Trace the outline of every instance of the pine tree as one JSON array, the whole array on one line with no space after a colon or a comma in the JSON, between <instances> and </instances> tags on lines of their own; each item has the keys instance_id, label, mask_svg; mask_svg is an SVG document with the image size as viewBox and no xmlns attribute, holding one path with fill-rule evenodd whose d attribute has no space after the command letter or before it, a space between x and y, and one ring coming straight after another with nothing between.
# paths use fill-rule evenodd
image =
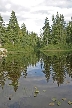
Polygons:
<instances>
[{"instance_id":1,"label":"pine tree","mask_svg":"<svg viewBox=\"0 0 72 108\"><path fill-rule=\"evenodd\" d=\"M60 14L60 16L58 13L58 11L56 16L55 18L53 14L52 19L53 23L52 28L52 40L54 44L57 44L62 43L62 44L66 42L65 39L66 41L66 30L65 25L64 16Z\"/></svg>"},{"instance_id":2,"label":"pine tree","mask_svg":"<svg viewBox=\"0 0 72 108\"><path fill-rule=\"evenodd\" d=\"M66 29L66 22L65 22L63 14L62 14L60 18L61 18L60 25L60 40L62 41L59 41L63 44L66 44L66 38L67 34Z\"/></svg>"},{"instance_id":3,"label":"pine tree","mask_svg":"<svg viewBox=\"0 0 72 108\"><path fill-rule=\"evenodd\" d=\"M5 41L5 24L3 19L1 15L0 16L0 46L3 45L4 45Z\"/></svg>"},{"instance_id":4,"label":"pine tree","mask_svg":"<svg viewBox=\"0 0 72 108\"><path fill-rule=\"evenodd\" d=\"M26 28L26 25L23 23L21 26L21 30L22 34L21 41L22 45L24 46L28 44L28 32Z\"/></svg>"},{"instance_id":5,"label":"pine tree","mask_svg":"<svg viewBox=\"0 0 72 108\"><path fill-rule=\"evenodd\" d=\"M50 31L50 27L48 18L46 17L44 25L45 26L41 29L43 29L43 41L45 45L47 45L51 42Z\"/></svg>"},{"instance_id":6,"label":"pine tree","mask_svg":"<svg viewBox=\"0 0 72 108\"><path fill-rule=\"evenodd\" d=\"M35 47L37 42L37 34L36 33L32 31L30 34L30 38L29 36L30 40L28 41L30 41L30 45L33 47Z\"/></svg>"},{"instance_id":7,"label":"pine tree","mask_svg":"<svg viewBox=\"0 0 72 108\"><path fill-rule=\"evenodd\" d=\"M21 29L23 36L26 36L27 34L26 29L26 25L24 23L21 25Z\"/></svg>"},{"instance_id":8,"label":"pine tree","mask_svg":"<svg viewBox=\"0 0 72 108\"><path fill-rule=\"evenodd\" d=\"M9 39L10 43L11 41L13 45L14 44L18 42L19 34L18 36L19 32L18 34L19 30L19 27L17 19L14 11L12 11L11 14L11 16L9 20L8 29Z\"/></svg>"},{"instance_id":9,"label":"pine tree","mask_svg":"<svg viewBox=\"0 0 72 108\"><path fill-rule=\"evenodd\" d=\"M67 25L67 39L66 40L68 44L72 44L72 18L71 16L71 21L69 21L69 23Z\"/></svg>"}]
</instances>

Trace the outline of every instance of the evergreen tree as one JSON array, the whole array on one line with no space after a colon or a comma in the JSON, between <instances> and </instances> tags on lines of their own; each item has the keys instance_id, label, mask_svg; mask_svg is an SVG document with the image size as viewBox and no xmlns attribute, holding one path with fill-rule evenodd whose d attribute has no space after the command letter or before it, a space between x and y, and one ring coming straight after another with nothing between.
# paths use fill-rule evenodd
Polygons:
<instances>
[{"instance_id":1,"label":"evergreen tree","mask_svg":"<svg viewBox=\"0 0 72 108\"><path fill-rule=\"evenodd\" d=\"M29 40L28 31L26 28L26 25L24 23L21 25L21 29L22 35L21 40L22 46L28 45L29 44Z\"/></svg>"},{"instance_id":2,"label":"evergreen tree","mask_svg":"<svg viewBox=\"0 0 72 108\"><path fill-rule=\"evenodd\" d=\"M21 29L23 36L26 36L27 34L26 29L26 25L24 23L21 25Z\"/></svg>"},{"instance_id":3,"label":"evergreen tree","mask_svg":"<svg viewBox=\"0 0 72 108\"><path fill-rule=\"evenodd\" d=\"M24 23L21 25L21 27L22 37L21 42L25 42L23 43L26 44L26 35L27 37L26 31L26 27Z\"/></svg>"},{"instance_id":4,"label":"evergreen tree","mask_svg":"<svg viewBox=\"0 0 72 108\"><path fill-rule=\"evenodd\" d=\"M9 20L8 29L9 39L10 43L11 41L13 45L14 44L18 42L19 34L18 36L19 31L19 27L17 19L14 11L12 11L11 14L11 16Z\"/></svg>"},{"instance_id":5,"label":"evergreen tree","mask_svg":"<svg viewBox=\"0 0 72 108\"><path fill-rule=\"evenodd\" d=\"M32 31L30 34L30 38L29 36L30 40L30 45L35 48L37 41L37 34L36 33Z\"/></svg>"},{"instance_id":6,"label":"evergreen tree","mask_svg":"<svg viewBox=\"0 0 72 108\"><path fill-rule=\"evenodd\" d=\"M69 23L67 25L67 39L66 40L68 44L72 44L72 18L71 16L71 21L69 21Z\"/></svg>"},{"instance_id":7,"label":"evergreen tree","mask_svg":"<svg viewBox=\"0 0 72 108\"><path fill-rule=\"evenodd\" d=\"M65 25L64 16L60 14L60 16L58 13L58 11L56 16L55 18L53 14L52 19L53 23L52 28L52 41L54 44L65 43L66 37L66 30Z\"/></svg>"},{"instance_id":8,"label":"evergreen tree","mask_svg":"<svg viewBox=\"0 0 72 108\"><path fill-rule=\"evenodd\" d=\"M41 29L43 29L43 41L45 45L48 45L51 41L50 28L49 21L47 17L46 17L44 25L45 26Z\"/></svg>"},{"instance_id":9,"label":"evergreen tree","mask_svg":"<svg viewBox=\"0 0 72 108\"><path fill-rule=\"evenodd\" d=\"M34 47L38 48L43 47L47 45L48 47L48 44L54 45L54 43L56 47L56 43L59 47L57 48L61 48L63 44L64 46L68 44L69 45L71 46L72 44L72 16L71 18L71 22L70 20L66 26L66 22L65 22L63 14L58 15L60 14L57 12L56 16L52 15L52 23L51 28L49 22L48 17L45 18L44 26L41 31L40 33L40 37L38 37L38 35L34 32L32 31L30 34L28 31L25 24L23 23L21 26L21 28L19 27L17 19L14 11L12 11L11 14L9 21L9 24L6 26L3 19L1 15L0 16L0 45L5 46L3 45L7 45L9 46L11 42L11 46L14 48L13 44L14 45L18 47L19 46L25 48L29 47L36 48Z\"/></svg>"},{"instance_id":10,"label":"evergreen tree","mask_svg":"<svg viewBox=\"0 0 72 108\"><path fill-rule=\"evenodd\" d=\"M61 19L60 24L60 43L65 44L66 44L66 38L67 34L66 29L66 22L65 22L63 14L61 15L60 16L60 21Z\"/></svg>"},{"instance_id":11,"label":"evergreen tree","mask_svg":"<svg viewBox=\"0 0 72 108\"><path fill-rule=\"evenodd\" d=\"M0 16L0 45L4 45L5 41L5 24L3 19L1 15Z\"/></svg>"}]
</instances>

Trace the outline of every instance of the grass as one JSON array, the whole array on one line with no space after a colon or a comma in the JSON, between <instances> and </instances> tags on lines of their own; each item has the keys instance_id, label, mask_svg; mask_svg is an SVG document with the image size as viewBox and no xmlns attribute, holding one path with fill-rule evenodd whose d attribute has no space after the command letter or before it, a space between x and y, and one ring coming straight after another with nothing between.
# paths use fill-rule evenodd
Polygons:
<instances>
[{"instance_id":1,"label":"grass","mask_svg":"<svg viewBox=\"0 0 72 108\"><path fill-rule=\"evenodd\" d=\"M8 53L13 53L26 52L30 52L35 50L30 46L28 45L20 46L22 45L17 45L7 44L3 47L6 48L8 51Z\"/></svg>"},{"instance_id":2,"label":"grass","mask_svg":"<svg viewBox=\"0 0 72 108\"><path fill-rule=\"evenodd\" d=\"M62 44L58 44L54 45L50 44L49 45L42 48L41 51L68 51L72 50L72 46L70 46L66 44L67 45Z\"/></svg>"}]
</instances>

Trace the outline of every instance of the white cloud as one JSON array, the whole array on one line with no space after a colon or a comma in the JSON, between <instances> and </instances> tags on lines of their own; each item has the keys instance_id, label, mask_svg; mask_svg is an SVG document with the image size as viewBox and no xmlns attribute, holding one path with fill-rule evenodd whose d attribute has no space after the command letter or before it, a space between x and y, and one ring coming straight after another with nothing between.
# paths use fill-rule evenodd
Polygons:
<instances>
[{"instance_id":1,"label":"white cloud","mask_svg":"<svg viewBox=\"0 0 72 108\"><path fill-rule=\"evenodd\" d=\"M10 16L11 12L6 11L5 13L3 12L2 11L1 15L6 16Z\"/></svg>"},{"instance_id":2,"label":"white cloud","mask_svg":"<svg viewBox=\"0 0 72 108\"><path fill-rule=\"evenodd\" d=\"M12 8L11 7L11 4L8 3L8 5L7 3L5 7L8 9Z\"/></svg>"},{"instance_id":3,"label":"white cloud","mask_svg":"<svg viewBox=\"0 0 72 108\"><path fill-rule=\"evenodd\" d=\"M72 13L72 0L59 0L61 1L55 0L0 0L0 12L2 16L3 16L5 21L7 22L10 16L11 11L14 10L16 13L16 15L18 19L18 21L20 25L24 22L25 23L28 30L30 31L34 31L38 33L39 34L41 28L43 27L44 23L45 17L48 17L50 21L51 24L51 18L54 13L55 16L58 10L59 14L63 14L65 16L65 20L68 21L70 20Z\"/></svg>"},{"instance_id":4,"label":"white cloud","mask_svg":"<svg viewBox=\"0 0 72 108\"><path fill-rule=\"evenodd\" d=\"M17 0L19 1L15 0L10 0L12 3L17 4L19 5L28 7L35 6L44 1L45 0Z\"/></svg>"}]
</instances>

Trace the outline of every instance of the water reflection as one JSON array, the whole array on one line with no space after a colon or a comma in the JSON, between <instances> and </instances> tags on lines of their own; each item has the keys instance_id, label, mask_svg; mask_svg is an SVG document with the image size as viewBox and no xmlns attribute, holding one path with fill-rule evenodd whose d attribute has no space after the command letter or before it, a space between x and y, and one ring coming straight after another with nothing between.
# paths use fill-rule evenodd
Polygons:
<instances>
[{"instance_id":1,"label":"water reflection","mask_svg":"<svg viewBox=\"0 0 72 108\"><path fill-rule=\"evenodd\" d=\"M16 92L18 88L18 82L21 76L22 75L25 79L27 75L27 67L30 65L34 66L34 64L35 66L37 61L38 63L38 58L37 58L35 53L34 55L34 53L30 55L31 54L26 54L23 53L19 54L10 54L5 58L4 56L1 60L0 65L0 85L2 88L2 90L5 84L5 81L8 80L12 83L9 83L10 86L11 84L14 88L15 93Z\"/></svg>"},{"instance_id":2,"label":"water reflection","mask_svg":"<svg viewBox=\"0 0 72 108\"><path fill-rule=\"evenodd\" d=\"M36 53L32 52L34 53L29 54L31 53L24 54L26 53L10 54L8 54L7 57L2 57L4 58L0 59L1 63L0 61L0 85L2 89L4 88L5 84L5 83L8 79L9 83L9 85L13 87L15 92L17 91L19 84L19 80L22 75L24 77L22 78L27 78L28 72L29 72L28 70L30 66L33 68L34 68L34 71L35 71L35 67L38 65L38 70L41 69L43 70L41 72L34 72L32 74L36 75L38 74L43 75L39 73L43 72L44 74L47 82L51 81L50 80L50 79L54 82L52 83L56 82L58 86L59 86L64 83L65 79L69 76L71 79L72 77L72 54L69 52L64 52L58 53L60 52L51 53L53 52L46 53L42 54L44 53ZM69 83L69 81L65 82L68 83ZM38 77L41 78L41 76Z\"/></svg>"},{"instance_id":3,"label":"water reflection","mask_svg":"<svg viewBox=\"0 0 72 108\"><path fill-rule=\"evenodd\" d=\"M47 82L48 82L50 78L50 74L53 80L53 82L56 81L59 87L60 84L63 84L64 81L67 76L68 73L69 77L71 77L72 79L72 61L71 63L72 59L72 54L70 53L66 53L68 52L61 54L58 52L56 55L52 54L52 53L48 55L49 54L44 55L46 54L43 55L44 67L43 74L44 72Z\"/></svg>"}]
</instances>

